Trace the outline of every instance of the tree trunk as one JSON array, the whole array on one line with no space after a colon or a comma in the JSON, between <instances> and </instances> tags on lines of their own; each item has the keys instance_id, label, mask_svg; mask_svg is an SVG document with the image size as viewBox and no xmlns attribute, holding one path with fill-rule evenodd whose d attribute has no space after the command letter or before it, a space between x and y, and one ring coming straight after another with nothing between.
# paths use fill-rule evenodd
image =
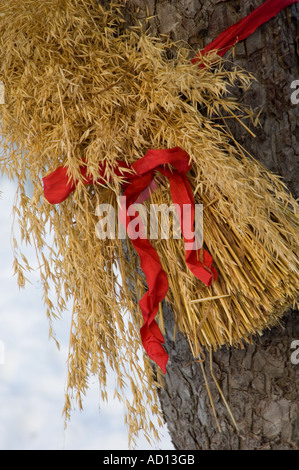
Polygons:
<instances>
[{"instance_id":1,"label":"tree trunk","mask_svg":"<svg viewBox=\"0 0 299 470\"><path fill-rule=\"evenodd\" d=\"M289 312L282 322L284 327L268 331L251 345L245 345L244 349L222 349L213 354L213 371L238 426L238 432L210 372L210 361L208 356L204 364L193 362L188 342L182 335L177 335L174 343L172 335L174 326L171 309L164 304L163 308L166 331L166 348L169 355L168 371L165 377L165 387L160 393L161 406L175 448L184 450L207 449L299 449L299 366L291 360L292 342L299 339L299 318L296 311ZM249 38L236 46L233 62L253 73L257 80L248 92L240 98L260 114L261 127L253 129L257 138L251 137L238 123L231 126L233 134L246 150L270 169L281 175L292 193L299 197L298 179L299 173L299 105L291 103L291 83L299 77L299 5L292 5L261 27ZM263 1L258 0L243 2L236 0L223 1L219 0L131 0L127 6L128 10L140 6L138 16L142 21L148 15L157 15L149 22L153 35L170 34L173 39L186 41L197 51L211 41L223 30L248 14ZM210 401L205 375L207 380L221 432L218 427Z\"/></svg>"}]
</instances>

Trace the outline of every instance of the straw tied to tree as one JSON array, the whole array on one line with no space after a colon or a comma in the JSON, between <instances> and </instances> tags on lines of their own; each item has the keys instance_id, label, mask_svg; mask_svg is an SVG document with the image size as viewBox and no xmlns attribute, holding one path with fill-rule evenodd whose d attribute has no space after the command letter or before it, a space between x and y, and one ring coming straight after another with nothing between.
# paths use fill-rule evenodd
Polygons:
<instances>
[{"instance_id":1,"label":"straw tied to tree","mask_svg":"<svg viewBox=\"0 0 299 470\"><path fill-rule=\"evenodd\" d=\"M115 396L124 402L130 438L134 440L141 428L147 437L158 434L150 418L153 412L162 423L157 397L157 386L163 386L163 377L150 361L151 357L166 373L167 353L163 347L165 333L161 305L163 298L171 305L177 329L187 336L194 358L198 358L205 347L209 352L223 345L240 346L254 335L277 323L287 308L298 300L298 205L279 179L250 157L229 132L228 119L235 118L253 134L244 121L253 115L231 97L229 91L236 83L246 89L253 78L243 70L227 68L220 55L292 2L269 0L245 19L225 32L191 61L192 51L186 46L150 37L137 28L126 29L119 9L114 5L108 11L93 0L74 0L39 2L35 0L4 0L0 5L1 68L0 79L5 85L7 104L1 107L2 171L19 181L15 210L23 241L35 243L51 332L53 319L63 314L69 299L73 301L68 362L68 385L64 412L69 417L73 397L81 407L90 374L98 374L102 399L107 399L107 366L116 373ZM148 210L150 204L189 204L194 221L194 204L204 204L204 244L199 250L188 249L188 236L182 239L161 239L150 242L147 238L129 239L125 246L121 239L99 240L95 232L96 218L95 207L106 202L117 209L118 197L126 195L124 223L127 229L132 218L126 209L154 185L155 190L143 203ZM30 267L15 240L15 269L22 285ZM30 199L25 192L28 177L33 182L34 194ZM143 345L147 353L140 362L140 330ZM124 393L128 383L133 393L131 402ZM49 298L50 286L55 290L55 302ZM48 227L53 235L53 243L49 246ZM174 57L171 61L167 55L170 48Z\"/></svg>"}]
</instances>

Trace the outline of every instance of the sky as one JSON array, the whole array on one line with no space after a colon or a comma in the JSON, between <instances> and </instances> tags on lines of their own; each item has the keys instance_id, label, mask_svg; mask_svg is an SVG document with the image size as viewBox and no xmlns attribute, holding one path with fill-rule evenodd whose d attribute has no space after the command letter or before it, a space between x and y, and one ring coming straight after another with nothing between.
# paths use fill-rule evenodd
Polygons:
<instances>
[{"instance_id":1,"label":"sky","mask_svg":"<svg viewBox=\"0 0 299 470\"><path fill-rule=\"evenodd\" d=\"M15 192L15 184L0 176L0 353L0 450L128 450L127 429L124 424L124 411L121 404L111 398L106 405L100 400L95 378L91 383L89 390L83 402L83 411L74 410L66 430L64 426L64 419L62 415L66 385L67 360L70 313L66 314L64 318L55 322L54 327L56 337L60 344L60 351L54 341L49 339L49 327L43 302L38 273L34 272L29 275L31 284L27 283L25 289L19 289L16 277L13 276L13 254L11 244L12 209ZM137 444L136 450L169 450L173 449L167 428L160 430L161 441L150 445L141 434ZM33 250L27 247L24 251L29 262L36 259ZM109 389L113 397L114 386L112 387L114 379L111 374Z\"/></svg>"}]
</instances>

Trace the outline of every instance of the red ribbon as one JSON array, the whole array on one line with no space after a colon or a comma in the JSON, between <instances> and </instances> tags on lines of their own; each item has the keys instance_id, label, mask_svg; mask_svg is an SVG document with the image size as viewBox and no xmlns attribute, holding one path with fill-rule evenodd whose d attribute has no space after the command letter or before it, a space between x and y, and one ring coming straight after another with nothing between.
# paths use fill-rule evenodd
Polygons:
<instances>
[{"instance_id":1,"label":"red ribbon","mask_svg":"<svg viewBox=\"0 0 299 470\"><path fill-rule=\"evenodd\" d=\"M186 173L190 170L189 157L187 153L180 148L176 147L172 149L154 150L148 150L145 156L130 166L120 161L114 171L116 176L123 176L123 169L133 169L135 173L127 174L124 193L126 204L124 208L125 214L124 220L128 235L130 236L130 223L133 219L128 213L128 208L137 201L145 199L149 193L149 188L154 187L153 179L156 170L169 179L172 200L182 210L186 204L191 210L191 229L194 222L194 199ZM163 347L164 339L155 318L160 303L166 296L168 289L168 283L167 276L161 265L158 254L147 238L134 238L131 241L140 258L141 267L145 275L148 286L148 290L139 302L144 321L141 331L142 342L147 353L161 368L165 374L168 357ZM228 28L194 57L193 63L200 62L203 56L212 50L216 50L219 56L223 56L232 46L248 37L261 25L276 15L284 8L294 3L299 3L299 0L268 0L250 14L235 24ZM217 276L217 272L212 266L212 258L206 250L190 249L189 243L193 244L194 239L188 239L187 235L183 233L185 244L185 256L186 264L194 275L209 286ZM74 191L78 183L68 176L67 167L59 167L54 172L43 178L45 198L52 204L60 203L67 198L70 193ZM86 166L81 166L80 171L83 177L84 184L106 183L105 174L106 166L103 162L99 167L99 177L96 182L87 172ZM167 165L172 165L172 171ZM183 225L180 219L182 230Z\"/></svg>"},{"instance_id":2,"label":"red ribbon","mask_svg":"<svg viewBox=\"0 0 299 470\"><path fill-rule=\"evenodd\" d=\"M178 147L172 149L154 150L148 150L145 156L131 166L136 172L136 177L132 179L124 194L126 198L126 209L135 202L141 192L147 188L153 179L156 170L169 179L171 196L174 204L179 208L178 213L185 242L185 262L193 274L208 286L217 278L217 272L212 266L212 257L205 249L190 249L195 240L184 233L184 225L182 221L183 212L186 207L191 208L191 229L194 223L194 201L192 191L186 173L190 170L189 155ZM147 291L139 303L143 315L144 323L141 329L141 336L143 345L150 358L154 360L165 373L168 356L162 346L164 339L156 322L155 317L160 303L166 296L168 289L168 283L167 276L161 265L158 255L148 239L138 238L131 239L132 243L140 258L141 267L145 275L148 287ZM133 218L127 215L126 222L127 233L130 237L129 224ZM172 164L172 171L164 165Z\"/></svg>"},{"instance_id":3,"label":"red ribbon","mask_svg":"<svg viewBox=\"0 0 299 470\"><path fill-rule=\"evenodd\" d=\"M217 38L210 43L203 49L192 59L192 63L196 63L202 60L202 57L212 50L216 50L218 55L222 56L232 47L237 43L245 39L249 36L260 26L268 21L275 16L282 10L288 6L295 3L299 3L299 0L268 0L258 7L251 13L219 34Z\"/></svg>"},{"instance_id":4,"label":"red ribbon","mask_svg":"<svg viewBox=\"0 0 299 470\"><path fill-rule=\"evenodd\" d=\"M191 188L186 173L190 170L189 155L178 147L172 149L154 150L148 150L144 157L137 161L130 167L123 162L118 162L119 166L114 170L116 175L121 176L124 168L133 169L134 173L128 174L124 183L125 189L123 196L126 205L120 212L132 243L139 256L141 267L145 275L148 289L139 303L142 313L144 322L140 332L143 345L149 357L157 363L165 374L168 356L163 347L164 339L155 318L160 303L166 296L168 289L168 282L167 275L163 269L156 251L147 238L139 237L135 239L130 232L130 222L136 220L135 216L128 215L128 208L133 205L142 193L149 187L153 180L156 170L169 179L171 195L173 202L179 210L177 210L185 243L185 256L186 264L194 275L208 286L217 278L217 273L212 264L213 260L209 253L202 248L196 249L194 233L190 239L190 234L183 233L185 229L182 219L185 208L190 208L190 228L193 229L194 221L194 200ZM43 179L45 198L52 204L60 203L68 197L70 193L74 191L78 183L68 176L67 167L60 167ZM83 184L106 183L104 176L106 168L105 164L99 164L99 177L96 182L87 173L86 166L81 166L80 171L83 177ZM172 165L171 169L165 165ZM140 217L137 222L141 224Z\"/></svg>"}]
</instances>

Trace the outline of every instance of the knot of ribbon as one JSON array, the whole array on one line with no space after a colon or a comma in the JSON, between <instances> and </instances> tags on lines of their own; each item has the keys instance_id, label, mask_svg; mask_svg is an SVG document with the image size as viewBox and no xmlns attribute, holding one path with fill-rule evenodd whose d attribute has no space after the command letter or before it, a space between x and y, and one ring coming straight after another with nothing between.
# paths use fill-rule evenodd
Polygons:
<instances>
[{"instance_id":1,"label":"knot of ribbon","mask_svg":"<svg viewBox=\"0 0 299 470\"><path fill-rule=\"evenodd\" d=\"M190 211L190 224L192 229L194 222L194 200L192 190L186 174L191 168L189 155L179 147L170 149L154 150L148 150L144 156L130 166L120 160L114 171L116 175L122 176L124 169L132 169L133 173L128 173L124 182L123 199L126 205L120 209L121 217L133 245L140 258L140 264L145 276L148 289L139 302L140 307L143 317L143 325L140 330L142 343L149 357L158 364L165 374L168 356L163 347L164 338L155 319L160 303L166 296L169 288L167 274L163 269L157 252L150 242L146 237L130 237L130 222L136 217L129 214L128 208L133 205L144 192L151 186L156 172L160 173L169 180L171 197L177 211L185 244L185 258L186 264L192 273L206 285L210 285L217 277L216 269L212 265L213 260L210 254L203 248L196 248L195 235L190 236L190 232L185 233L185 227L181 220L186 206ZM76 189L78 182L69 177L67 168L62 166L43 178L44 194L48 202L55 204L62 202ZM100 163L99 168L99 176L96 181L87 172L86 164L79 167L83 177L81 181L85 184L106 183L105 176L106 163ZM139 217L137 223L142 224Z\"/></svg>"}]
</instances>

